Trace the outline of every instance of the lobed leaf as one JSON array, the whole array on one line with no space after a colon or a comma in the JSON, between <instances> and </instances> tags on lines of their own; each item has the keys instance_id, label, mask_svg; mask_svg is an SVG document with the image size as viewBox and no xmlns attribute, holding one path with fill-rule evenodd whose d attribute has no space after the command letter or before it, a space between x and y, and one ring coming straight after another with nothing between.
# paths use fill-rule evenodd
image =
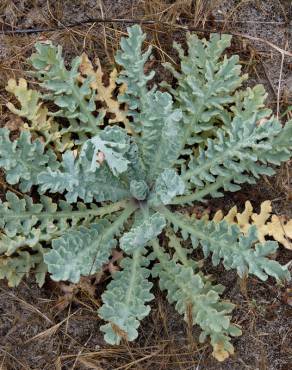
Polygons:
<instances>
[{"instance_id":1,"label":"lobed leaf","mask_svg":"<svg viewBox=\"0 0 292 370\"><path fill-rule=\"evenodd\" d=\"M266 175L270 176L275 173L274 169L268 164L277 165L290 158L291 151L286 143L287 139L286 136L291 134L292 126L289 122L282 128L281 124L273 117L262 124L257 124L256 115L252 115L249 120L246 118L244 125L240 117L234 118L231 124L231 128L224 130L218 130L216 139L207 139L208 149L200 149L198 157L193 157L189 163L188 168L183 175L183 179L188 182L188 189L197 189L197 191L191 195L175 199L176 203L184 203L201 199L208 194L214 197L222 196L222 192L217 191L221 188L227 191L238 191L240 188L239 184L246 183L254 184L256 179L261 175Z\"/></svg>"},{"instance_id":2,"label":"lobed leaf","mask_svg":"<svg viewBox=\"0 0 292 370\"><path fill-rule=\"evenodd\" d=\"M154 214L148 217L143 219L138 225L134 225L131 230L123 235L120 240L120 245L123 250L127 253L132 253L135 249L144 247L148 242L157 236L161 233L166 224L165 219L162 215L158 213L154 213Z\"/></svg>"},{"instance_id":3,"label":"lobed leaf","mask_svg":"<svg viewBox=\"0 0 292 370\"><path fill-rule=\"evenodd\" d=\"M71 68L67 70L62 55L62 50L61 46L56 47L50 42L43 43L39 42L35 44L36 52L31 56L30 61L36 71L35 74L41 83L41 85L49 91L45 98L52 100L61 109L54 115L72 119L78 119L83 123L88 125L88 129L93 133L99 132L98 126L103 122L103 115L101 114L96 118L92 112L96 111L95 97L95 92L91 88L92 79L90 76L84 80L81 86L79 85L80 75L79 69L81 62L81 57L75 58L71 63Z\"/></svg>"},{"instance_id":4,"label":"lobed leaf","mask_svg":"<svg viewBox=\"0 0 292 370\"><path fill-rule=\"evenodd\" d=\"M120 171L125 171L127 168L127 159L123 157L123 151L128 150L128 143L102 142L102 138L96 137L87 141L82 145L79 157L75 159L75 152L67 150L64 154L59 169L55 171L49 168L38 175L38 182L42 192L49 190L52 192L66 193L66 200L70 203L75 203L79 197L87 203L92 202L94 198L97 201L108 201L106 200L117 201L129 197L130 193L127 185L114 175L112 169L116 175ZM99 163L97 154L101 148L105 151L104 155L107 163ZM118 128L110 128L105 133L105 139L111 130L113 134L120 132Z\"/></svg>"},{"instance_id":5,"label":"lobed leaf","mask_svg":"<svg viewBox=\"0 0 292 370\"><path fill-rule=\"evenodd\" d=\"M0 279L7 279L8 285L10 287L15 287L20 283L24 276L29 276L32 272L35 276L36 281L40 287L44 284L47 271L47 266L43 260L44 251L40 245L36 246L30 251L20 250L16 255L12 256L4 256L0 255Z\"/></svg>"},{"instance_id":6,"label":"lobed leaf","mask_svg":"<svg viewBox=\"0 0 292 370\"><path fill-rule=\"evenodd\" d=\"M194 251L199 245L215 266L222 262L226 269L236 269L239 275L253 274L264 280L271 276L279 280L290 279L288 265L282 266L269 256L277 250L277 243L264 238L270 236L282 242L289 234L288 221L279 232L281 219L270 218L270 204L266 203L258 216L249 206L241 215L233 210L222 220L223 214L210 221L204 217L198 220L181 213L174 213L170 206L187 204L191 208L208 196L221 196L221 190L237 191L243 183L253 184L260 175L273 175L275 166L290 158L292 151L292 120L283 127L265 106L266 93L262 85L239 90L244 80L237 56L225 57L222 52L230 45L231 36L211 34L209 42L194 35L187 36L187 52L175 43L181 63L179 71L168 65L175 78L171 85L161 84L167 90L162 90L154 83L149 84L155 72L148 72L151 48L143 52L144 33L137 24L128 29L128 37L123 37L115 59L121 71L113 70L106 82L98 59L95 68L86 55L74 59L70 65L65 65L61 47L55 47L50 41L38 43L30 61L44 94L29 89L26 80L10 80L7 89L18 98L18 106L9 103L8 108L26 120L17 139L11 141L9 130L0 129L0 164L10 185L18 185L21 191L29 191L33 185L34 200L28 196L19 197L10 192L6 192L6 201L0 201L0 278L7 278L9 286L15 286L31 271L35 273L38 284L43 284L47 269L55 281L66 280L77 283L82 276L89 276L104 269L104 264L109 264L109 272L115 257L112 249L118 245L127 255L118 263L121 270L113 272L113 279L102 296L103 304L98 313L107 322L101 328L108 343L119 344L121 340L135 340L140 322L150 311L148 303L152 300L150 276L158 277L161 289L166 290L168 299L189 323L201 326L200 343L210 338L214 357L221 361L234 352L230 337L240 335L239 327L230 323L233 304L219 299L225 287L212 284L211 279L200 271L202 261L193 259ZM157 241L159 236L168 250L164 251ZM52 101L51 112L42 101Z\"/></svg>"},{"instance_id":7,"label":"lobed leaf","mask_svg":"<svg viewBox=\"0 0 292 370\"><path fill-rule=\"evenodd\" d=\"M174 69L169 63L164 64L174 75L177 81L177 85L176 89L170 88L171 93L175 96L177 104L183 111L183 122L186 127L186 130L184 138L186 143L190 145L204 141L204 137L201 133L213 131L221 124L228 124L230 117L228 110L228 106L235 101L234 92L242 83L247 77L247 75L240 76L241 67L238 63L239 59L237 55L229 58L225 55L222 59L222 55L225 49L230 46L231 36L227 35L211 34L209 42L204 39L200 40L195 34L187 34L187 41L188 51L186 55L180 44L174 43L174 46L177 50L179 54L181 67L179 72Z\"/></svg>"},{"instance_id":8,"label":"lobed leaf","mask_svg":"<svg viewBox=\"0 0 292 370\"><path fill-rule=\"evenodd\" d=\"M37 175L47 167L49 167L53 170L58 168L58 163L55 155L50 149L45 151L44 144L39 140L32 141L30 132L22 131L18 139L11 141L9 136L10 134L9 130L5 128L0 128L0 166L5 170L6 180L9 184L14 185L18 183L21 191L26 192L30 190L33 185L38 184Z\"/></svg>"},{"instance_id":9,"label":"lobed leaf","mask_svg":"<svg viewBox=\"0 0 292 370\"><path fill-rule=\"evenodd\" d=\"M118 96L119 102L128 104L128 115L135 119L135 125L131 125L133 132L139 132L141 128L142 122L139 118L139 115L136 111L141 109L141 105L140 98L147 94L147 82L152 79L155 73L152 70L147 76L144 72L145 64L151 53L151 47L144 54L142 51L142 44L146 37L138 25L134 25L134 26L127 28L128 34L127 38L123 37L120 42L121 50L117 51L115 59L118 64L123 67L117 80L117 82L124 84L125 88Z\"/></svg>"},{"instance_id":10,"label":"lobed leaf","mask_svg":"<svg viewBox=\"0 0 292 370\"><path fill-rule=\"evenodd\" d=\"M122 338L131 342L138 337L138 329L141 320L149 314L151 308L145 304L155 297L149 292L153 284L147 280L151 272L147 268L149 261L143 254L143 250L140 248L133 251L132 257L123 258L121 265L122 270L114 273L113 279L109 284L105 293L102 294L103 305L98 311L100 317L108 323L100 327L105 334L105 342L112 344L119 344Z\"/></svg>"},{"instance_id":11,"label":"lobed leaf","mask_svg":"<svg viewBox=\"0 0 292 370\"><path fill-rule=\"evenodd\" d=\"M107 262L111 254L111 250L115 247L116 243L114 237L120 230L125 222L135 209L135 206L128 206L111 224L106 218L90 225L90 227L80 227L76 229L72 229L59 238L53 240L52 245L52 250L45 255L44 259L53 280L59 281L62 280L68 280L74 283L78 282L81 276L87 276L95 273L102 269L103 264Z\"/></svg>"},{"instance_id":12,"label":"lobed leaf","mask_svg":"<svg viewBox=\"0 0 292 370\"><path fill-rule=\"evenodd\" d=\"M182 129L180 122L182 116L180 109L174 109L171 94L151 90L141 98L141 109L140 118L143 123L141 131L141 138L138 143L141 153L141 157L145 167L148 181L152 183L161 172L165 169L173 166L180 154L181 147Z\"/></svg>"},{"instance_id":13,"label":"lobed leaf","mask_svg":"<svg viewBox=\"0 0 292 370\"><path fill-rule=\"evenodd\" d=\"M177 174L175 170L171 169L165 169L158 177L156 180L154 190L150 196L150 202L157 205L162 203L166 205L170 203L170 202L175 196L183 194L185 190L185 186L184 182L181 177Z\"/></svg>"},{"instance_id":14,"label":"lobed leaf","mask_svg":"<svg viewBox=\"0 0 292 370\"><path fill-rule=\"evenodd\" d=\"M268 256L275 252L279 245L275 242L267 242L254 245L257 240L256 227L251 227L247 235L244 236L237 225L230 225L225 221L217 223L216 222L201 220L191 220L180 214L173 214L164 208L163 212L160 208L160 211L174 226L180 228L183 234L192 236L193 246L201 245L206 259L212 253L212 262L214 266L218 265L222 258L224 267L228 270L232 268L236 269L241 278L247 274L253 274L262 280L266 280L269 275L278 280L290 280L290 274L288 270L288 266L282 266L276 261L269 259Z\"/></svg>"},{"instance_id":15,"label":"lobed leaf","mask_svg":"<svg viewBox=\"0 0 292 370\"><path fill-rule=\"evenodd\" d=\"M101 133L86 141L83 146L81 151L80 158L85 157L87 160L90 154L91 162L90 170L93 171L98 167L99 169L98 154L101 153L108 165L110 169L115 176L126 171L128 167L129 162L125 156L125 154L129 151L130 147L130 143L129 138L126 134L121 128L117 127L111 127L107 126Z\"/></svg>"},{"instance_id":16,"label":"lobed leaf","mask_svg":"<svg viewBox=\"0 0 292 370\"><path fill-rule=\"evenodd\" d=\"M117 82L118 73L116 69L113 69L109 77L109 81L108 85L105 85L104 80L104 74L101 67L100 61L97 57L95 60L95 63L97 67L95 70L87 55L84 52L81 57L80 69L82 76L80 79L83 83L86 79L84 78L91 78L91 83L90 85L91 89L95 91L95 100L100 104L102 104L102 108L99 109L103 116L110 113L109 123L123 123L128 132L131 133L131 130L128 118L127 117L127 110L123 109L121 103L117 100L116 96L115 91L118 87ZM124 87L122 85L119 90L120 90Z\"/></svg>"},{"instance_id":17,"label":"lobed leaf","mask_svg":"<svg viewBox=\"0 0 292 370\"><path fill-rule=\"evenodd\" d=\"M292 239L292 220L286 220L285 217L272 214L272 208L271 201L265 201L261 203L260 214L253 213L253 208L250 202L246 200L244 212L238 212L236 205L231 209L226 216L224 216L222 210L217 211L213 218L214 222L218 222L224 220L231 224L237 224L243 233L247 234L251 226L255 225L258 239L262 244L270 237L271 237L288 249L292 249L290 240Z\"/></svg>"},{"instance_id":18,"label":"lobed leaf","mask_svg":"<svg viewBox=\"0 0 292 370\"><path fill-rule=\"evenodd\" d=\"M94 222L96 218L118 211L126 205L122 203L116 203L109 206L97 207L94 203L87 207L79 203L75 209L67 203L63 201L54 204L51 198L42 195L39 203L34 203L31 197L25 196L21 199L11 192L6 192L6 202L0 202L0 226L2 230L0 237L0 276L8 279L9 285L13 286L18 285L22 278L32 272L34 273L39 284L43 284L47 269L47 265L43 261L44 254L50 250L50 244L52 240L58 238L68 231L82 225L87 226Z\"/></svg>"},{"instance_id":19,"label":"lobed leaf","mask_svg":"<svg viewBox=\"0 0 292 370\"><path fill-rule=\"evenodd\" d=\"M98 223L93 224L88 228L81 227L77 230L73 230L52 241L52 249L44 256L44 260L48 267L52 279L56 281L69 281L77 284L81 276L88 276L100 271L104 263L108 261L111 251L116 245L116 240L102 240L102 235L105 229L110 224L105 220L103 220Z\"/></svg>"},{"instance_id":20,"label":"lobed leaf","mask_svg":"<svg viewBox=\"0 0 292 370\"><path fill-rule=\"evenodd\" d=\"M227 301L221 301L218 292L218 287L213 287L209 285L205 285L203 279L199 274L195 274L192 267L183 265L173 260L165 253L160 248L157 242L153 242L154 250L159 261L153 268L153 275L159 277L159 285L162 290L167 290L167 298L170 303L175 303L176 310L181 314L183 314L186 321L189 319L190 311L193 323L199 325L202 330L199 341L203 342L209 335L214 349L213 355L220 361L228 357L229 355L234 353L234 349L230 341L230 336L236 336L242 334L237 326L231 324L229 315L234 307L234 305ZM222 346L223 353L219 354L218 349L218 345Z\"/></svg>"},{"instance_id":21,"label":"lobed leaf","mask_svg":"<svg viewBox=\"0 0 292 370\"><path fill-rule=\"evenodd\" d=\"M71 137L69 130L61 129L60 125L53 119L52 114L42 102L42 96L38 91L29 89L26 79L20 78L18 85L15 79L10 79L6 88L7 91L15 95L20 104L20 109L16 108L12 103L6 103L9 110L20 117L25 118L28 122L24 123L21 129L31 132L33 137L42 137L45 141L45 146L49 145L54 150L58 152L62 152L67 149L71 148L74 144Z\"/></svg>"}]
</instances>

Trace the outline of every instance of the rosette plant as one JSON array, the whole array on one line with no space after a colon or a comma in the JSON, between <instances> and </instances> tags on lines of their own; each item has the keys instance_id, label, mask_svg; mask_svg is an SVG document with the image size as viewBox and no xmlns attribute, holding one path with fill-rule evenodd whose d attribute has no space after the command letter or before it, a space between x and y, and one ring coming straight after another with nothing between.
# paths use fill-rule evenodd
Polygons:
<instances>
[{"instance_id":1,"label":"rosette plant","mask_svg":"<svg viewBox=\"0 0 292 370\"><path fill-rule=\"evenodd\" d=\"M50 42L36 43L36 51L29 59L42 92L29 89L26 80L10 80L7 89L19 99L17 105L8 104L9 109L21 117L23 122L19 135L12 139L8 128L0 128L0 164L6 176L6 182L17 192L9 191L1 205L0 276L14 286L29 272L35 273L37 281L42 286L47 270L53 280L77 283L81 277L95 275L110 261L113 250L119 249L124 256L101 298L103 302L97 314L106 322L101 328L107 343L119 344L122 339L131 341L137 338L140 321L150 313L149 302L154 299L152 291L153 278L157 278L160 288L166 292L168 301L187 319L190 311L193 323L201 327L200 343L210 338L214 356L222 361L234 352L230 337L241 335L240 327L231 323L232 303L221 298L225 287L213 283L202 271L203 261L194 259L194 250L200 248L214 266L222 263L227 270L235 269L240 277L251 274L264 281L270 276L278 281L289 279L288 266L283 266L269 256L279 248L276 240L259 241L257 227L253 224L245 234L237 224L197 218L183 209L210 198L222 197L224 191L239 191L242 184L254 184L261 175L271 176L275 173L274 167L291 158L292 142L292 121L282 125L264 105L266 94L262 86L242 88L247 76L242 74L238 56L223 56L224 51L230 44L231 36L213 34L207 42L190 33L187 37L187 51L179 44L174 45L180 60L180 67L164 64L174 77L171 85L163 82L157 86L153 81L154 71L146 71L151 50L142 51L145 36L139 26L132 26L122 41L115 58L118 69L114 69L106 83L98 60L95 68L85 54L74 59L70 65L65 64L60 46L56 47Z\"/></svg>"}]
</instances>

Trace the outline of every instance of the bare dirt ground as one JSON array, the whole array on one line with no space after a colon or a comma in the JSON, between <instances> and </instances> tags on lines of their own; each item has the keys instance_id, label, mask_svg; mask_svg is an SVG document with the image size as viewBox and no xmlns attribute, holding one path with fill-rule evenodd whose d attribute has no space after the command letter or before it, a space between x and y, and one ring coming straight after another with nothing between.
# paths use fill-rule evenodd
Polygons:
<instances>
[{"instance_id":1,"label":"bare dirt ground","mask_svg":"<svg viewBox=\"0 0 292 370\"><path fill-rule=\"evenodd\" d=\"M47 281L42 290L29 278L22 282L18 288L9 289L4 281L0 283L0 370L24 369L45 370L86 369L109 370L127 369L144 370L230 370L285 370L292 369L292 310L286 295L286 287L277 287L271 279L264 283L252 278L244 284L237 279L234 273L218 269L214 270L207 263L206 272L213 273L218 281L226 286L225 296L235 302L234 321L242 326L244 335L233 341L237 353L222 364L214 361L208 344L198 345L196 328L190 329L166 301L163 294L156 292L157 299L152 305L152 313L142 324L139 339L134 343L124 343L120 346L110 347L105 344L99 330L101 323L96 313L105 284L96 285L93 292L83 287L75 292L65 301L61 285ZM159 0L0 0L0 122L2 126L12 118L5 106L9 98L5 90L8 78L24 76L29 80L27 58L33 50L34 43L41 38L48 38L62 45L67 59L85 51L91 56L99 56L105 68L114 64L114 54L120 38L126 31L126 22L90 22L71 27L72 23L86 21L92 18L144 20L143 28L148 34L147 42L153 46L154 59L151 67L157 69L157 80L170 78L160 65L161 61L177 60L171 45L174 39L184 43L185 27L194 28L199 35L208 37L210 31L234 33L233 43L228 53L239 53L244 72L250 73L249 84L263 83L269 93L268 104L283 121L292 117L288 107L292 105L292 60L291 56L292 10L291 0L196 0L179 0L175 1ZM274 178L261 180L257 187L247 187L237 194L227 195L224 199L209 202L213 211L219 208L228 209L236 203L240 209L248 198L257 207L264 199L272 199L276 213L292 217L292 201L291 167L288 163L283 166ZM288 250L281 249L277 259L286 264L292 257ZM1 193L5 193L5 184L1 183Z\"/></svg>"}]
</instances>

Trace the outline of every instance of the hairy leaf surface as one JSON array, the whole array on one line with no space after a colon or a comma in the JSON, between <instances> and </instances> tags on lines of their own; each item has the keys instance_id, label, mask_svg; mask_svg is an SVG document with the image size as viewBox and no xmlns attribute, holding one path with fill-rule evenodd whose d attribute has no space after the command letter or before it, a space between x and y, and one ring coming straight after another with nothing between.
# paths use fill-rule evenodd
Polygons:
<instances>
[{"instance_id":1,"label":"hairy leaf surface","mask_svg":"<svg viewBox=\"0 0 292 370\"><path fill-rule=\"evenodd\" d=\"M209 338L215 359L222 361L235 352L230 338L241 334L239 327L231 323L232 302L222 300L224 286L214 284L212 278L201 270L204 260L216 267L221 263L227 270L234 269L241 278L252 274L263 280L273 277L278 283L290 279L289 264L283 266L275 260L279 241L286 246L290 235L289 223L273 217L269 223L270 207L266 205L259 214L252 214L250 208L239 214L230 213L222 220L223 214L207 217L203 216L212 208L212 197L222 196L224 191L239 191L242 184L254 184L259 177L274 175L276 166L292 158L292 120L282 125L265 105L266 93L262 85L244 88L243 83L248 76L242 75L238 55L225 56L223 51L230 46L231 36L212 34L208 41L191 34L187 36L186 51L180 44L174 44L180 63L166 66L174 77L158 84L159 76L153 81L153 67L158 61L151 56L151 48L143 49L146 38L139 25L128 28L128 36L121 37L121 48L115 56L117 67L105 74L98 59L94 66L85 54L69 63L62 57L62 49L49 41L37 43L30 62L34 69L33 75L42 89L42 93L29 88L25 79L9 80L7 90L17 97L19 104L8 103L8 108L22 118L19 133L0 128L0 164L10 191L6 193L6 201L0 201L0 278L7 278L9 286L16 286L30 271L35 274L38 284L43 285L47 270L53 280L77 283L81 277L108 271L113 276L103 294L99 315L106 322L101 327L106 342L113 344L137 339L140 321L150 313L149 303L153 298L151 277L157 278L161 289L167 291L167 298L189 324L201 327L200 343ZM207 210L195 202L209 202ZM194 250L200 246L204 254Z\"/></svg>"},{"instance_id":2,"label":"hairy leaf surface","mask_svg":"<svg viewBox=\"0 0 292 370\"><path fill-rule=\"evenodd\" d=\"M137 338L138 334L138 329L141 320L149 314L151 308L145 304L155 297L149 292L153 284L147 280L151 272L147 268L149 261L143 255L141 248L133 251L133 255L124 259L121 263L122 270L115 273L111 282L108 286L106 291L102 296L104 304L98 311L101 318L109 322L100 328L105 334L105 340L111 344L119 344L122 339L131 341Z\"/></svg>"}]
</instances>

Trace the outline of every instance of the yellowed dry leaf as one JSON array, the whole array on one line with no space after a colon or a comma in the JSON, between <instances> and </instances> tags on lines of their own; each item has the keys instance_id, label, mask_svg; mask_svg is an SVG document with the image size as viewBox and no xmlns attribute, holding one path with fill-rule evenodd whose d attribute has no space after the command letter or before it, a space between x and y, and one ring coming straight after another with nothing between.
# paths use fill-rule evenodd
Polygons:
<instances>
[{"instance_id":1,"label":"yellowed dry leaf","mask_svg":"<svg viewBox=\"0 0 292 370\"><path fill-rule=\"evenodd\" d=\"M70 138L70 134L60 134L59 126L49 114L48 108L41 103L41 94L37 91L28 88L28 83L24 78L20 78L18 83L15 79L10 79L6 88L6 90L15 96L19 102L20 106L18 109L12 102L7 102L7 106L10 111L18 116L27 120L28 121L22 124L21 129L29 131L38 138L43 137L44 141L52 143L57 150L61 152L71 147L73 143Z\"/></svg>"},{"instance_id":2,"label":"yellowed dry leaf","mask_svg":"<svg viewBox=\"0 0 292 370\"><path fill-rule=\"evenodd\" d=\"M100 108L100 111L105 112L111 113L114 117L109 119L109 123L123 123L127 131L131 133L131 129L129 125L129 121L127 117L126 111L122 109L120 104L114 96L114 92L117 87L116 81L117 77L117 71L115 68L110 74L109 79L109 83L106 87L103 81L103 74L100 62L98 58L95 59L96 68L95 70L93 66L87 55L83 53L81 58L81 62L80 67L81 74L87 77L92 77L91 88L96 91L96 100L104 104L106 107Z\"/></svg>"},{"instance_id":3,"label":"yellowed dry leaf","mask_svg":"<svg viewBox=\"0 0 292 370\"><path fill-rule=\"evenodd\" d=\"M216 343L214 346L214 349L212 353L213 357L215 357L218 361L222 362L228 358L230 354L232 354L235 352L231 348L229 352L224 349L224 345L220 343Z\"/></svg>"},{"instance_id":4,"label":"yellowed dry leaf","mask_svg":"<svg viewBox=\"0 0 292 370\"><path fill-rule=\"evenodd\" d=\"M272 214L272 208L271 201L267 200L262 203L260 209L260 214L253 213L253 208L249 200L245 204L245 208L242 213L239 213L236 206L232 207L225 217L222 210L217 211L213 218L216 223L224 220L231 224L237 224L245 235L253 224L256 226L258 233L258 238L260 242L265 242L267 237L271 237L288 249L292 250L292 244L290 239L292 239L292 219L286 221L285 217Z\"/></svg>"}]
</instances>

